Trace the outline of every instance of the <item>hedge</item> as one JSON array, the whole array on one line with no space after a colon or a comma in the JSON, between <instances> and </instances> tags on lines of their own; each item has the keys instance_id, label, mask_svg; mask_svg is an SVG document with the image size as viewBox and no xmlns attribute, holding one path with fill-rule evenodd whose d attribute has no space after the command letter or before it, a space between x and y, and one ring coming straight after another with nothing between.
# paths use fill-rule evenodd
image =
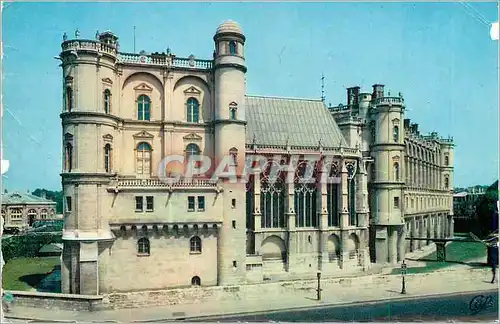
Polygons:
<instances>
[{"instance_id":1,"label":"hedge","mask_svg":"<svg viewBox=\"0 0 500 324\"><path fill-rule=\"evenodd\" d=\"M6 238L2 239L2 249L3 259L7 262L11 259L18 257L36 257L41 247L47 244L54 243L62 243L62 235L53 233L29 233L29 234L13 236Z\"/></svg>"}]
</instances>

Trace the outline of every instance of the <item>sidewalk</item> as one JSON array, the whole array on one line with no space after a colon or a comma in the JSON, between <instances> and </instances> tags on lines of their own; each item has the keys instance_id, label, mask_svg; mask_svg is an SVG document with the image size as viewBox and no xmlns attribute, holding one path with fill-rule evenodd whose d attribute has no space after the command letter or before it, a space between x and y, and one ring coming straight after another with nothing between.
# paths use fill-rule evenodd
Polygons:
<instances>
[{"instance_id":1,"label":"sidewalk","mask_svg":"<svg viewBox=\"0 0 500 324\"><path fill-rule=\"evenodd\" d=\"M319 302L315 300L316 296L315 286L311 286L306 289L297 289L287 295L246 296L242 294L239 299L229 302L212 301L199 304L190 304L174 305L166 307L131 309L109 310L94 312L81 312L46 310L42 309L13 307L11 313L5 314L7 318L72 321L101 322L107 321L128 322L165 321L168 320L227 315L242 313L269 312L269 311L335 305L347 303L365 303L386 300L401 299L401 276L377 276L376 284L367 282L357 285L354 280L352 287L343 287L338 284L325 285L322 292L323 300ZM485 290L498 289L498 285L489 283L490 277L489 269L474 270L458 268L451 271L443 271L426 274L407 276L406 285L407 294L403 298Z\"/></svg>"}]
</instances>

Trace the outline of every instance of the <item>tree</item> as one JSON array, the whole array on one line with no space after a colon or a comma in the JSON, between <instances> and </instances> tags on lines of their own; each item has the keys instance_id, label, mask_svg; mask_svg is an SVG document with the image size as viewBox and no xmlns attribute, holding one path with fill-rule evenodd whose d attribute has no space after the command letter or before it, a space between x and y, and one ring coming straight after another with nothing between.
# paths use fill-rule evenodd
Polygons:
<instances>
[{"instance_id":1,"label":"tree","mask_svg":"<svg viewBox=\"0 0 500 324\"><path fill-rule=\"evenodd\" d=\"M32 194L39 197L44 197L45 195L45 198L53 201L56 202L56 213L61 214L63 211L63 192L61 191L52 191L50 190L37 188L36 190L32 192Z\"/></svg>"},{"instance_id":2,"label":"tree","mask_svg":"<svg viewBox=\"0 0 500 324\"><path fill-rule=\"evenodd\" d=\"M476 228L474 231L477 236L483 238L489 234L493 232L498 231L499 227L497 203L499 199L498 194L498 180L487 188L484 195L477 201L476 206Z\"/></svg>"}]
</instances>

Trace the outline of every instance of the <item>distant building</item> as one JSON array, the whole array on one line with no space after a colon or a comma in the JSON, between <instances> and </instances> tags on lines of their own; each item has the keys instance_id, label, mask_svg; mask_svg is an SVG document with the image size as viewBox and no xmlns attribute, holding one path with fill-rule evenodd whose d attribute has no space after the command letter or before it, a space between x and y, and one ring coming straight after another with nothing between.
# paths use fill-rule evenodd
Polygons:
<instances>
[{"instance_id":1,"label":"distant building","mask_svg":"<svg viewBox=\"0 0 500 324\"><path fill-rule=\"evenodd\" d=\"M51 220L56 218L56 202L49 200L45 198L36 196L29 193L12 192L12 193L6 192L2 194L1 211L4 221L4 231L18 231L23 230L31 226L35 221L44 220Z\"/></svg>"}]
</instances>

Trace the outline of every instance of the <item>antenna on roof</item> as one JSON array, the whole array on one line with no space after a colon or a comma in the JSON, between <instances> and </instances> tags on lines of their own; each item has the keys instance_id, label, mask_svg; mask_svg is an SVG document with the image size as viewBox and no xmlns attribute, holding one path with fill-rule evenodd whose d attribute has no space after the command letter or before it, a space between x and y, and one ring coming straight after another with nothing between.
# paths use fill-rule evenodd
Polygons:
<instances>
[{"instance_id":1,"label":"antenna on roof","mask_svg":"<svg viewBox=\"0 0 500 324\"><path fill-rule=\"evenodd\" d=\"M324 74L322 74L321 81L321 101L324 102L326 98L325 95L324 82L324 78L325 80Z\"/></svg>"}]
</instances>

